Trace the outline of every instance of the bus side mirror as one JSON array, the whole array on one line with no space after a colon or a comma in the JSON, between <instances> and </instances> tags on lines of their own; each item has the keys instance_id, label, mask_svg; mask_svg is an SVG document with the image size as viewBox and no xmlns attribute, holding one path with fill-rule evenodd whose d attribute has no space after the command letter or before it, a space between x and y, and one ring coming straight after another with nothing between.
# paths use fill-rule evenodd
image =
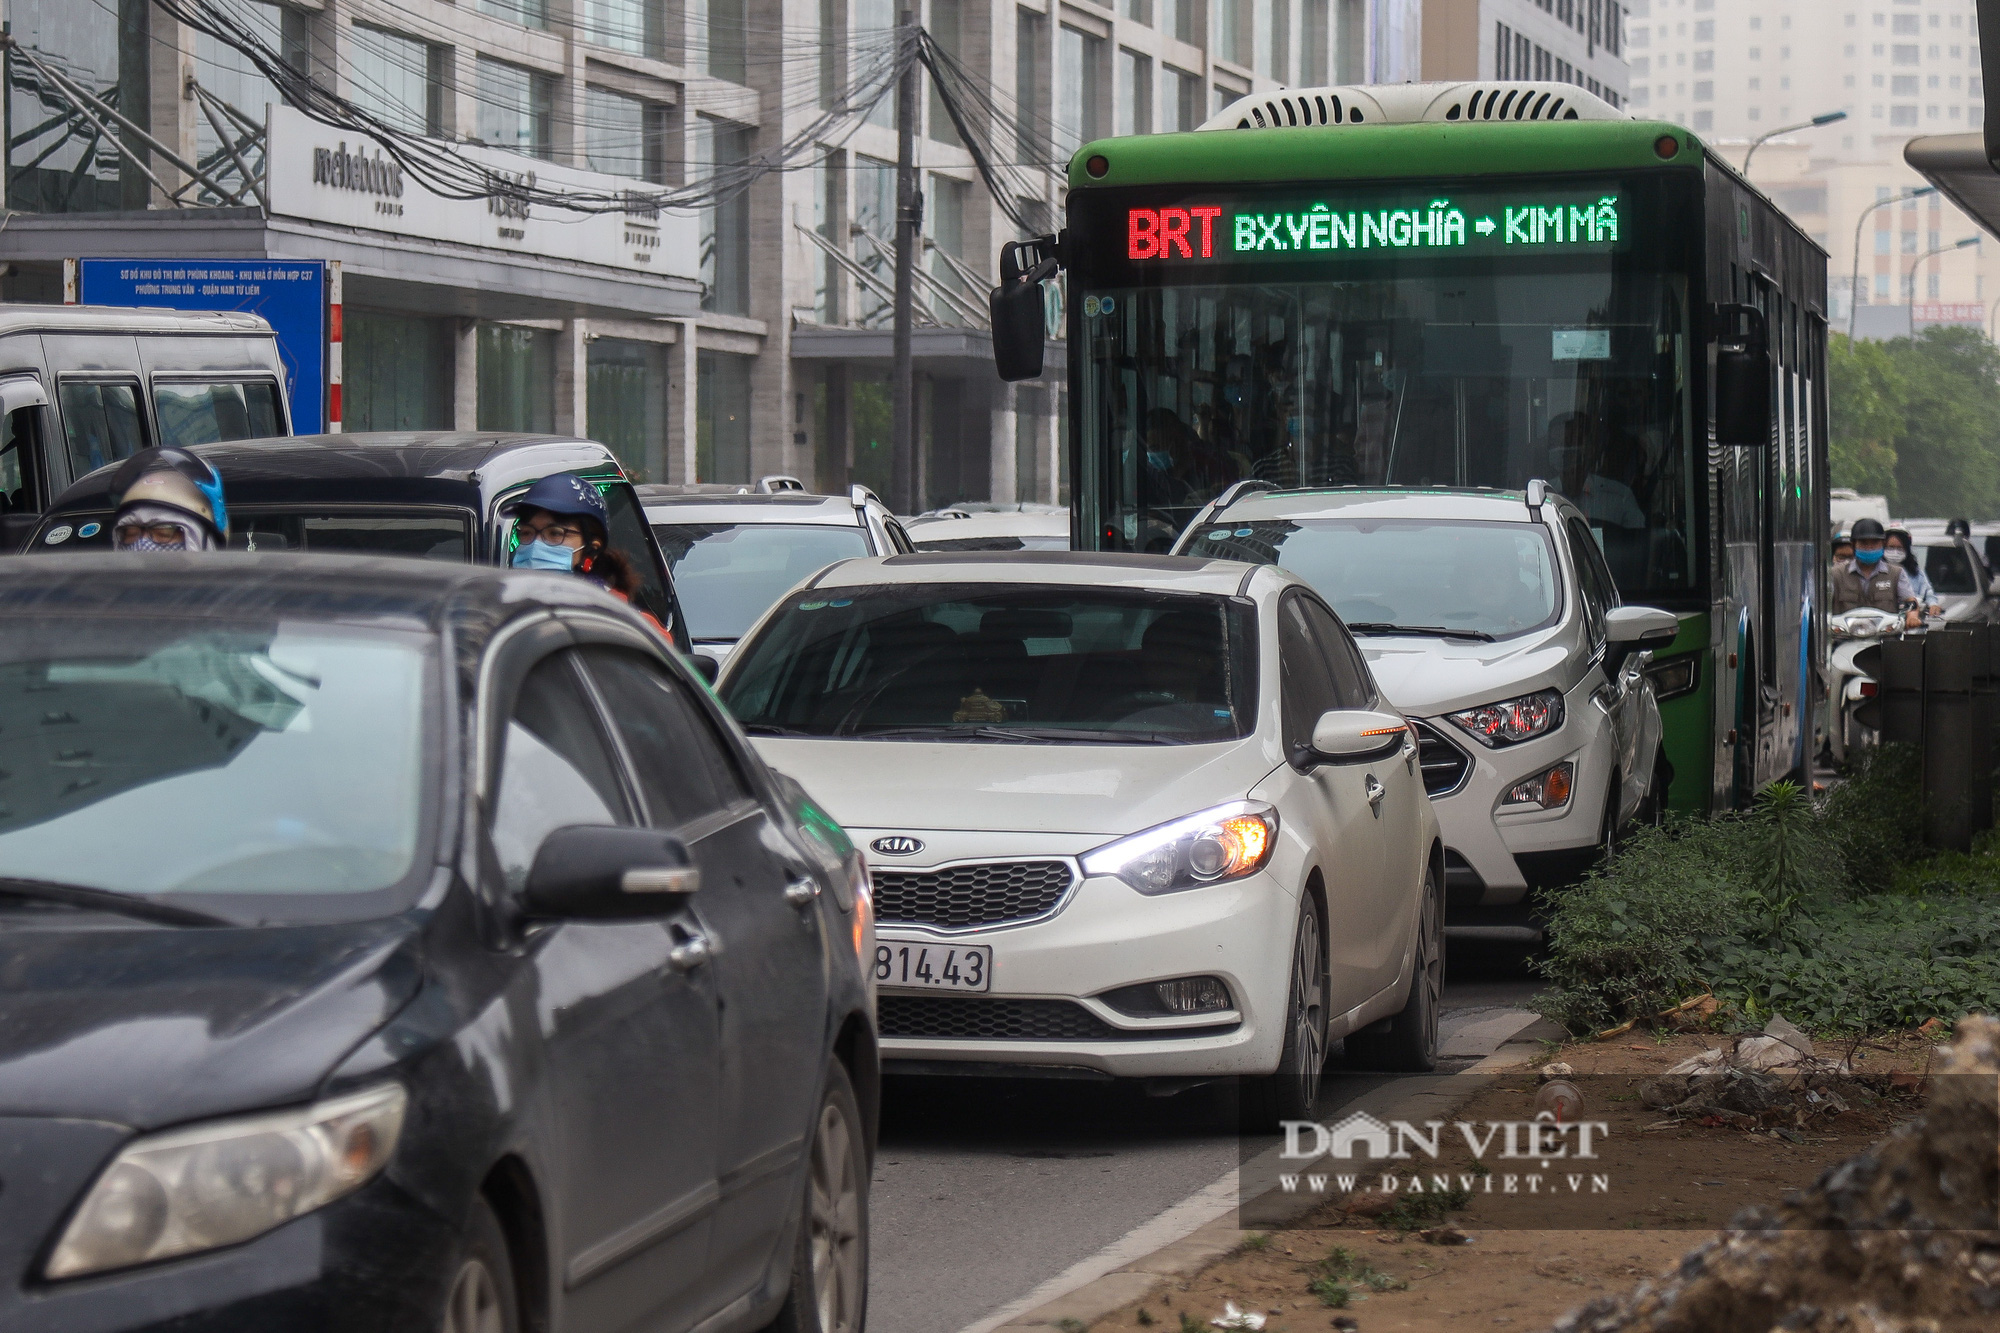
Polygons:
<instances>
[{"instance_id":1,"label":"bus side mirror","mask_svg":"<svg viewBox=\"0 0 2000 1333\"><path fill-rule=\"evenodd\" d=\"M1717 340L1715 368L1715 418L1716 440L1719 445L1758 447L1770 445L1773 428L1773 400L1772 371L1762 311L1747 305L1719 305L1716 312L1724 328Z\"/></svg>"},{"instance_id":2,"label":"bus side mirror","mask_svg":"<svg viewBox=\"0 0 2000 1333\"><path fill-rule=\"evenodd\" d=\"M1009 242L1003 245L1000 260L1001 283L990 292L989 304L996 368L1001 380L1012 382L1037 378L1042 374L1044 363L1046 306L1042 283L1060 271L1059 240L1054 236L1043 236L1027 242Z\"/></svg>"}]
</instances>

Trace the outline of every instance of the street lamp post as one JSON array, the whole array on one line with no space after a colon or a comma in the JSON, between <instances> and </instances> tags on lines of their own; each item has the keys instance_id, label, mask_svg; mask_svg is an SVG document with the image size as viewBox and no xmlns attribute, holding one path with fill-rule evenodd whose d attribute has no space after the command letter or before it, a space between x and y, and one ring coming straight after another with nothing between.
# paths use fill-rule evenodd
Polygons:
<instances>
[{"instance_id":1,"label":"street lamp post","mask_svg":"<svg viewBox=\"0 0 2000 1333\"><path fill-rule=\"evenodd\" d=\"M1742 173L1748 179L1750 163L1756 150L1769 140L1784 134L1807 129L1821 127L1847 119L1847 112L1842 110L1821 114L1808 121L1775 129L1754 139L1745 157Z\"/></svg>"},{"instance_id":2,"label":"street lamp post","mask_svg":"<svg viewBox=\"0 0 2000 1333\"><path fill-rule=\"evenodd\" d=\"M1864 208L1858 217L1855 232L1853 267L1850 290L1850 341L1855 335L1862 231L1867 218L1875 211L1894 204L1936 194L1937 186L1923 186L1905 192L1899 195L1877 201Z\"/></svg>"},{"instance_id":3,"label":"street lamp post","mask_svg":"<svg viewBox=\"0 0 2000 1333\"><path fill-rule=\"evenodd\" d=\"M1980 236L1972 235L1949 244L1934 247L1913 259L1906 271L1906 291L1912 311L1912 334L1914 334L1914 323L1913 312L1916 295L1915 277L1917 268L1926 261L1937 256L1980 244Z\"/></svg>"}]
</instances>

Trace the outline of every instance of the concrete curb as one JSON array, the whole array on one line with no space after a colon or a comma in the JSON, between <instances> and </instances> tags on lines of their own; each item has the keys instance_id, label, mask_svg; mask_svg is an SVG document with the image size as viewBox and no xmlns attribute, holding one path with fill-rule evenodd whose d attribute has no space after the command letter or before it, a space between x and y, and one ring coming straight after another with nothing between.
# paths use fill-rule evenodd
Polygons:
<instances>
[{"instance_id":1,"label":"concrete curb","mask_svg":"<svg viewBox=\"0 0 2000 1333\"><path fill-rule=\"evenodd\" d=\"M1237 1223L1240 1171L1231 1172L1138 1229L959 1333L1027 1333L1074 1321L1087 1325L1151 1293L1168 1281L1194 1275L1241 1246L1244 1234ZM1541 1043L1531 1038L1511 1041L1466 1070L1450 1075L1413 1076L1379 1087L1344 1107L1342 1114L1363 1110L1382 1120L1443 1119L1494 1082L1501 1073L1524 1066L1542 1051ZM1278 1148L1273 1148L1239 1169L1253 1179L1268 1175L1275 1186ZM1324 1203L1324 1199L1299 1199L1300 1214Z\"/></svg>"}]
</instances>

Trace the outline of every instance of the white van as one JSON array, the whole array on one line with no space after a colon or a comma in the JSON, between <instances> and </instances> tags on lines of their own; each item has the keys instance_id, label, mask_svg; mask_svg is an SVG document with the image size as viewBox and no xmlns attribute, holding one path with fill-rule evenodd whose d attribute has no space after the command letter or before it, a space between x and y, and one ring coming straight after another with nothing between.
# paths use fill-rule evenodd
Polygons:
<instances>
[{"instance_id":1,"label":"white van","mask_svg":"<svg viewBox=\"0 0 2000 1333\"><path fill-rule=\"evenodd\" d=\"M274 334L267 322L253 314L87 306L0 304L0 551L15 551L33 530L44 507L75 479L144 448L292 434L285 373Z\"/></svg>"}]
</instances>

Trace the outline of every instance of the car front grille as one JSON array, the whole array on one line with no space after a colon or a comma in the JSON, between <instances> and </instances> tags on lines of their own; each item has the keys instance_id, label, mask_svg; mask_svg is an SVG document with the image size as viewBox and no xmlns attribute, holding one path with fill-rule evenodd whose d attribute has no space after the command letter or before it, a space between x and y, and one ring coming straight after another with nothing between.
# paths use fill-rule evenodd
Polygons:
<instances>
[{"instance_id":1,"label":"car front grille","mask_svg":"<svg viewBox=\"0 0 2000 1333\"><path fill-rule=\"evenodd\" d=\"M1201 1028L1150 1029L1137 1031L1114 1028L1077 1003L1067 1000L940 996L882 995L878 1002L878 1029L884 1038L917 1038L966 1041L1090 1042L1177 1039L1192 1035L1216 1035L1240 1025L1234 1022Z\"/></svg>"},{"instance_id":2,"label":"car front grille","mask_svg":"<svg viewBox=\"0 0 2000 1333\"><path fill-rule=\"evenodd\" d=\"M1437 730L1424 722L1413 722L1419 741L1419 755L1424 784L1428 795L1435 798L1453 794L1464 785L1471 771L1472 762L1467 753Z\"/></svg>"},{"instance_id":3,"label":"car front grille","mask_svg":"<svg viewBox=\"0 0 2000 1333\"><path fill-rule=\"evenodd\" d=\"M1068 862L1056 860L961 865L929 871L874 869L872 875L876 919L884 925L921 925L951 929L1003 924L1038 918L1056 909L1068 891L1074 878Z\"/></svg>"}]
</instances>

